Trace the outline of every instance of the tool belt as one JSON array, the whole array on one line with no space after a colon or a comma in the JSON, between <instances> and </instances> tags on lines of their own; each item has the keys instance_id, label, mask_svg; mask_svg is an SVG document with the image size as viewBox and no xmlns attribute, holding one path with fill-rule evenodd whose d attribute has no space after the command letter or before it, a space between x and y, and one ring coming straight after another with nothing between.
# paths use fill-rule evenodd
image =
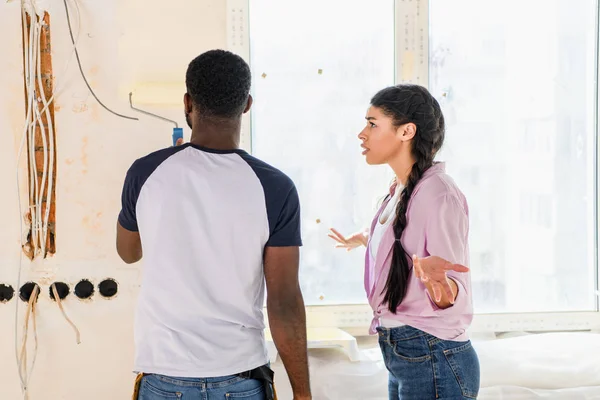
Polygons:
<instances>
[{"instance_id":1,"label":"tool belt","mask_svg":"<svg viewBox=\"0 0 600 400\"><path fill-rule=\"evenodd\" d=\"M264 387L265 395L266 400L277 400L277 396L275 391L274 382L274 372L269 365L264 365L259 367L252 370L237 374L237 376L248 379L252 379L257 380L262 382Z\"/></svg>"}]
</instances>

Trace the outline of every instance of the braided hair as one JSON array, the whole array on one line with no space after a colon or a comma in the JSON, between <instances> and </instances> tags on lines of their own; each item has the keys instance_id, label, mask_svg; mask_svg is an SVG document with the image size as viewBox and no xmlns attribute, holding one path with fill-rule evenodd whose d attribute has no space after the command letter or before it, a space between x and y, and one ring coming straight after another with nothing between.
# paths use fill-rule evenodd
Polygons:
<instances>
[{"instance_id":1,"label":"braided hair","mask_svg":"<svg viewBox=\"0 0 600 400\"><path fill-rule=\"evenodd\" d=\"M426 170L433 165L435 156L443 144L445 132L444 118L439 104L426 88L417 85L403 84L384 89L377 93L371 100L371 105L380 109L384 114L392 119L395 127L414 122L416 126L416 134L412 140L411 153L415 161L412 167L405 186L400 195L393 227L395 239L390 270L384 290L385 291L384 302L388 305L388 309L394 314L404 298L408 287L409 269L409 255L404 249L401 242L402 236L407 224L407 210L409 201L415 188Z\"/></svg>"}]
</instances>

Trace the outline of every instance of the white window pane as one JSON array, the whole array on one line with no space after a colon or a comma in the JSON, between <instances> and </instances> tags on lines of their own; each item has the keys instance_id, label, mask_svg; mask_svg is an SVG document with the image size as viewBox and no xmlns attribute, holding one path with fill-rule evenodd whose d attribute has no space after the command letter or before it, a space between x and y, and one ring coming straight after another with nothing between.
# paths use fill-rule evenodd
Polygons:
<instances>
[{"instance_id":1,"label":"white window pane","mask_svg":"<svg viewBox=\"0 0 600 400\"><path fill-rule=\"evenodd\" d=\"M301 198L304 245L301 262L301 282L307 304L366 303L363 285L364 248L349 253L333 248L333 241L327 237L328 227L335 227L347 234L368 227L378 201L385 195L392 177L386 168L367 167L361 155L360 143L357 136L364 126L364 118L371 96L381 89L394 83L394 0L250 0L250 42L251 64L254 79L253 92L255 100L252 117L252 140L253 154L283 170L295 181Z\"/></svg>"},{"instance_id":2,"label":"white window pane","mask_svg":"<svg viewBox=\"0 0 600 400\"><path fill-rule=\"evenodd\" d=\"M470 203L471 227L470 245L475 307L477 312L501 311L508 312L595 310L594 292L595 166L594 116L596 0L507 0L497 1L465 0L431 0L430 17L430 88L442 104L447 123L447 139L441 158L448 161L448 169L465 193Z\"/></svg>"}]
</instances>

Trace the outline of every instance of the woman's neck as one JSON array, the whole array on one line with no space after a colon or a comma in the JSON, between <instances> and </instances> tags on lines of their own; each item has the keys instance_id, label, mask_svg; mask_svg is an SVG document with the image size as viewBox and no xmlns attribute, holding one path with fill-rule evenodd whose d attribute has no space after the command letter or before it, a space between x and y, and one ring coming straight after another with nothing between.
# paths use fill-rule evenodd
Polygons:
<instances>
[{"instance_id":1,"label":"woman's neck","mask_svg":"<svg viewBox=\"0 0 600 400\"><path fill-rule=\"evenodd\" d=\"M394 172L396 176L396 182L402 186L406 186L407 181L410 174L415 161L410 153L403 153L405 154L400 154L388 163Z\"/></svg>"}]
</instances>

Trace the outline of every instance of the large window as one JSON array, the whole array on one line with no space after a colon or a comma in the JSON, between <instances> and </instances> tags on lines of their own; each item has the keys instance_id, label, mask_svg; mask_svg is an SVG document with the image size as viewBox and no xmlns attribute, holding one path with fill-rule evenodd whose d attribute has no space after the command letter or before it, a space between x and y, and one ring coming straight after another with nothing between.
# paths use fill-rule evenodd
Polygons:
<instances>
[{"instance_id":1,"label":"large window","mask_svg":"<svg viewBox=\"0 0 600 400\"><path fill-rule=\"evenodd\" d=\"M254 79L254 111L252 117L252 148L254 155L282 169L295 181L300 195L303 219L302 286L308 304L365 303L363 280L364 251L356 251L349 254L333 247L333 241L327 237L328 227L335 227L347 233L363 229L370 223L378 200L384 196L392 176L385 168L369 168L362 158L358 134L363 128L370 97L378 90L394 83L394 0L313 0L291 1L251 0L250 5L250 58Z\"/></svg>"},{"instance_id":2,"label":"large window","mask_svg":"<svg viewBox=\"0 0 600 400\"><path fill-rule=\"evenodd\" d=\"M252 153L288 173L297 184L303 209L302 285L308 305L355 304L366 303L362 283L364 251L348 253L334 249L326 234L331 225L347 233L367 227L393 175L384 167L368 167L362 158L357 137L371 96L378 90L406 78L396 61L408 36L429 31L429 88L441 104L447 121L446 143L438 159L447 161L448 170L465 193L470 205L470 239L474 300L478 313L503 312L596 311L596 230L597 43L597 0L506 0L500 1L456 0L415 0L430 17L425 26L404 28L405 21L395 11L403 0L249 0L250 60L253 73L255 105L252 115Z\"/></svg>"},{"instance_id":3,"label":"large window","mask_svg":"<svg viewBox=\"0 0 600 400\"><path fill-rule=\"evenodd\" d=\"M478 312L582 311L595 309L595 180L596 42L598 34L596 26L597 1L539 0L486 1L468 0L432 0L430 8L430 89L441 102L448 126L447 140L440 158L448 159L448 168L469 200L471 228L470 241L474 299Z\"/></svg>"}]
</instances>

